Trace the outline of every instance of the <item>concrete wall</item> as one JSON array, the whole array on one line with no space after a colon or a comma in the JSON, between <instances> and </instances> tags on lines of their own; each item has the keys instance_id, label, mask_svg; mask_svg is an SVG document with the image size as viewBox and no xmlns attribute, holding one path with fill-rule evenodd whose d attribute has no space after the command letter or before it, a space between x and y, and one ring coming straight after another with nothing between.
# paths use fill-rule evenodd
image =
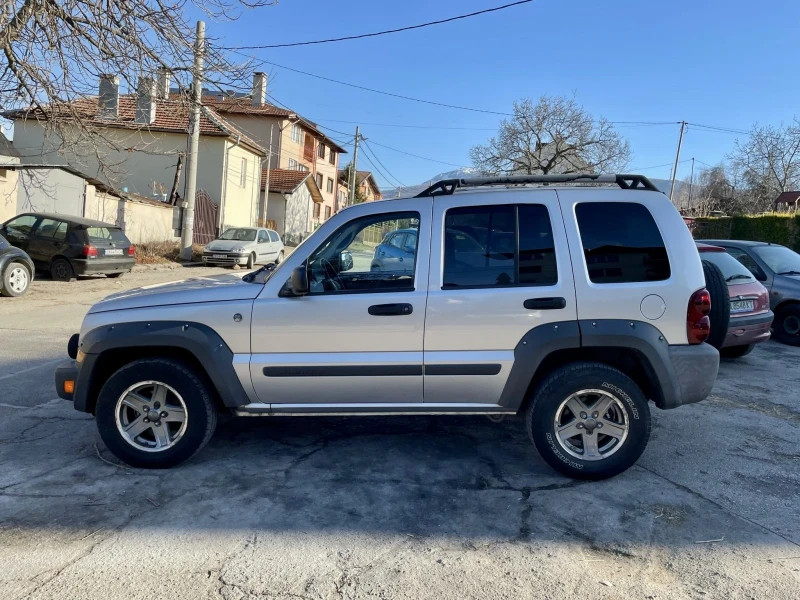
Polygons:
<instances>
[{"instance_id":1,"label":"concrete wall","mask_svg":"<svg viewBox=\"0 0 800 600\"><path fill-rule=\"evenodd\" d=\"M0 170L0 222L4 222L9 219L18 214L18 172L9 170ZM19 162L19 159L7 156L0 156L0 161L6 164Z\"/></svg>"},{"instance_id":2,"label":"concrete wall","mask_svg":"<svg viewBox=\"0 0 800 600\"><path fill-rule=\"evenodd\" d=\"M167 204L162 205L148 200L122 199L115 196L98 191L90 184L87 188L87 193L85 217L90 218L117 225L123 229L127 237L135 244L147 242L170 241L175 239L173 224L173 207Z\"/></svg>"},{"instance_id":3,"label":"concrete wall","mask_svg":"<svg viewBox=\"0 0 800 600\"><path fill-rule=\"evenodd\" d=\"M287 200L283 193L269 192L267 199L267 204L266 219L275 221L276 225L276 231L283 237L285 234L285 221Z\"/></svg>"},{"instance_id":4,"label":"concrete wall","mask_svg":"<svg viewBox=\"0 0 800 600\"><path fill-rule=\"evenodd\" d=\"M227 176L224 182L224 192L225 199L220 220L221 230L237 226L256 226L258 203L260 191L261 158L246 149L231 142L227 142L225 152L226 172ZM246 170L242 178L242 162L246 161Z\"/></svg>"},{"instance_id":5,"label":"concrete wall","mask_svg":"<svg viewBox=\"0 0 800 600\"><path fill-rule=\"evenodd\" d=\"M43 212L80 216L83 212L86 183L83 178L59 169L32 169L19 171L18 176L17 213L30 211Z\"/></svg>"}]
</instances>

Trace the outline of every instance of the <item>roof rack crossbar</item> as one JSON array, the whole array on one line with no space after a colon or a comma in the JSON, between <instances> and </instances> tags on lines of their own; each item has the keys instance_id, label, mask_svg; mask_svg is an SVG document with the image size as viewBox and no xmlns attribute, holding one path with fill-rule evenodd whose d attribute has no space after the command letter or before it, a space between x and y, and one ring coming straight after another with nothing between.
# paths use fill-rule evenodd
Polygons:
<instances>
[{"instance_id":1,"label":"roof rack crossbar","mask_svg":"<svg viewBox=\"0 0 800 600\"><path fill-rule=\"evenodd\" d=\"M660 191L646 176L632 174L577 174L535 175L515 175L449 179L438 181L423 191L416 195L416 197L429 197L443 195L453 195L458 188L467 187L494 186L503 186L533 184L578 183L598 183L615 184L624 189L636 189L654 191Z\"/></svg>"}]
</instances>

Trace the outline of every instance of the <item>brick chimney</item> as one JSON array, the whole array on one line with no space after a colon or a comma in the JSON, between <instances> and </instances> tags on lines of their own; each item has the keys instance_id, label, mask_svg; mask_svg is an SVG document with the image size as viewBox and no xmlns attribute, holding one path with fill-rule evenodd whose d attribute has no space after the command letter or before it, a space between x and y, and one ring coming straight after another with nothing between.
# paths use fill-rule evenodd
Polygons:
<instances>
[{"instance_id":1,"label":"brick chimney","mask_svg":"<svg viewBox=\"0 0 800 600\"><path fill-rule=\"evenodd\" d=\"M253 77L252 104L254 106L262 106L266 103L267 87L267 75L262 72L254 72Z\"/></svg>"},{"instance_id":2,"label":"brick chimney","mask_svg":"<svg viewBox=\"0 0 800 600\"><path fill-rule=\"evenodd\" d=\"M170 93L171 77L169 70L162 68L158 72L158 78L156 92L156 97L160 99L167 99Z\"/></svg>"},{"instance_id":3,"label":"brick chimney","mask_svg":"<svg viewBox=\"0 0 800 600\"><path fill-rule=\"evenodd\" d=\"M155 98L156 94L155 83L152 77L148 76L141 76L138 81L136 97L135 122L138 124L150 125L156 120L156 103Z\"/></svg>"},{"instance_id":4,"label":"brick chimney","mask_svg":"<svg viewBox=\"0 0 800 600\"><path fill-rule=\"evenodd\" d=\"M108 74L101 74L99 81L99 108L98 115L101 119L114 120L119 117L119 76Z\"/></svg>"}]
</instances>

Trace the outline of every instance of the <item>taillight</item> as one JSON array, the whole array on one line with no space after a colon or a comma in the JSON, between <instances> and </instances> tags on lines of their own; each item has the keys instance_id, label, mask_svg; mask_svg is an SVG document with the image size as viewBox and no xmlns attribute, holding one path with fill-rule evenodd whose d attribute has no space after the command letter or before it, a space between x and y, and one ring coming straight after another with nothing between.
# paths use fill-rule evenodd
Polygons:
<instances>
[{"instance_id":1,"label":"taillight","mask_svg":"<svg viewBox=\"0 0 800 600\"><path fill-rule=\"evenodd\" d=\"M769 310L769 294L766 289L761 293L759 295L758 300L758 304L757 309L765 310Z\"/></svg>"},{"instance_id":2,"label":"taillight","mask_svg":"<svg viewBox=\"0 0 800 600\"><path fill-rule=\"evenodd\" d=\"M134 245L130 245L128 249L128 256L134 256L135 254L135 249Z\"/></svg>"},{"instance_id":3,"label":"taillight","mask_svg":"<svg viewBox=\"0 0 800 600\"><path fill-rule=\"evenodd\" d=\"M709 292L705 289L700 289L690 297L687 310L687 337L690 344L700 344L707 340L710 334L710 320L708 316L711 310L711 300Z\"/></svg>"},{"instance_id":4,"label":"taillight","mask_svg":"<svg viewBox=\"0 0 800 600\"><path fill-rule=\"evenodd\" d=\"M84 245L82 253L84 257L89 258L95 258L99 255L96 247L92 245Z\"/></svg>"}]
</instances>

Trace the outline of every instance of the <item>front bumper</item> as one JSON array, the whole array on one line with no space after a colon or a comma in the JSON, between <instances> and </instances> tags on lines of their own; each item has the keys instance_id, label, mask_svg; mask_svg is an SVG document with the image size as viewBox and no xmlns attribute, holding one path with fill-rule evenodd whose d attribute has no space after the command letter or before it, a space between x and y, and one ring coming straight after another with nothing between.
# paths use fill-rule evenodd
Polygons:
<instances>
[{"instance_id":1,"label":"front bumper","mask_svg":"<svg viewBox=\"0 0 800 600\"><path fill-rule=\"evenodd\" d=\"M55 384L57 393L60 398L71 401L74 401L74 392L78 377L78 364L73 358L62 362L56 367L55 374ZM65 389L65 382L72 381L73 391L68 393Z\"/></svg>"},{"instance_id":2,"label":"front bumper","mask_svg":"<svg viewBox=\"0 0 800 600\"><path fill-rule=\"evenodd\" d=\"M698 402L708 397L716 380L719 366L719 352L713 346L704 343L695 345L677 345L669 346L669 357L672 364L679 395L679 403L675 406L669 406L669 408Z\"/></svg>"},{"instance_id":3,"label":"front bumper","mask_svg":"<svg viewBox=\"0 0 800 600\"><path fill-rule=\"evenodd\" d=\"M209 253L203 252L202 259L203 263L215 265L226 265L230 266L235 265L245 265L247 264L250 253L241 254L220 252L215 253L207 252Z\"/></svg>"},{"instance_id":4,"label":"front bumper","mask_svg":"<svg viewBox=\"0 0 800 600\"><path fill-rule=\"evenodd\" d=\"M774 315L770 310L765 313L756 315L739 317L731 316L728 331L722 347L740 346L759 343L766 341L771 337L771 327Z\"/></svg>"},{"instance_id":5,"label":"front bumper","mask_svg":"<svg viewBox=\"0 0 800 600\"><path fill-rule=\"evenodd\" d=\"M135 264L135 258L122 257L110 259L101 258L95 259L71 259L71 263L76 275L90 275L97 274L122 273L130 272Z\"/></svg>"}]
</instances>

